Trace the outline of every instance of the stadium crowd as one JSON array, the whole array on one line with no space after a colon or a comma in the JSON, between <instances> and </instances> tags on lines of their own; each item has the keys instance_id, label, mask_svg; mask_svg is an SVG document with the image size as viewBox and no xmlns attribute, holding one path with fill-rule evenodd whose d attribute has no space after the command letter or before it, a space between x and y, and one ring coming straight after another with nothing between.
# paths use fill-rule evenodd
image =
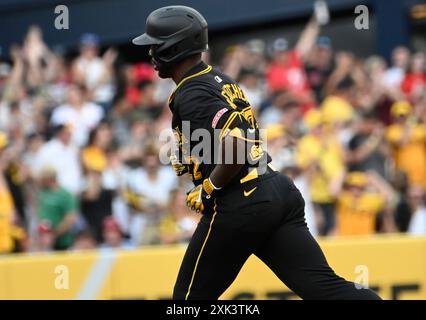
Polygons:
<instances>
[{"instance_id":1,"label":"stadium crowd","mask_svg":"<svg viewBox=\"0 0 426 320\"><path fill-rule=\"evenodd\" d=\"M185 205L185 191L189 189L190 177L178 179L170 165L161 164L158 156L161 145L158 138L162 130L170 130L171 114L167 106L167 100L175 85L172 81L159 79L151 66L144 62L134 64L118 63L119 53L111 47L101 54L98 37L93 34L82 34L78 56L71 58L46 46L40 29L33 25L22 43L10 49L10 60L0 60L0 234L0 253L105 248L133 248L143 245L187 242L198 223L199 215L191 212ZM320 36L320 25L311 18L293 47L282 37L270 43L257 38L228 48L217 63L210 62L208 53L204 55L205 62L212 63L237 80L250 101L261 128L266 130L265 139L275 167L293 178L305 198L307 223L314 236L367 235L377 233L402 232L412 234L426 234L426 63L424 52L413 52L402 46L394 48L390 62L379 56L360 58L349 52L334 50L331 38Z\"/></svg>"}]
</instances>

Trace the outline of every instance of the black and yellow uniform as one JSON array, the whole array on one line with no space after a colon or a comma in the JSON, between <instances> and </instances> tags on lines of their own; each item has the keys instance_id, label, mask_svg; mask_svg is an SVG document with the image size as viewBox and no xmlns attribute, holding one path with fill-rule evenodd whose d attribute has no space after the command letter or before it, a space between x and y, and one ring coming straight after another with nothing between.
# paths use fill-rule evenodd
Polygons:
<instances>
[{"instance_id":1,"label":"black and yellow uniform","mask_svg":"<svg viewBox=\"0 0 426 320\"><path fill-rule=\"evenodd\" d=\"M191 134L197 129L204 129L221 138L228 133L251 144L247 154L247 163L238 175L228 184L216 192L214 210L205 211L186 251L175 285L173 299L217 299L231 284L250 255L255 254L291 289L301 297L307 299L378 299L377 295L369 289L357 290L354 284L337 276L329 266L320 248L309 232L304 217L304 201L300 193L289 178L275 171L267 164L271 159L262 149L258 128L248 101L242 91L234 81L219 71L201 62L188 72L169 99L169 104L173 114L173 124L182 154L182 161L190 161L189 169L195 184L199 184L210 175L215 166L213 154L202 154L202 159L195 158L191 153L198 144L191 140ZM190 129L185 136L183 122L189 122ZM217 142L212 148L217 148L218 140L210 139Z\"/></svg>"},{"instance_id":2,"label":"black and yellow uniform","mask_svg":"<svg viewBox=\"0 0 426 320\"><path fill-rule=\"evenodd\" d=\"M227 133L253 143L249 150L240 150L247 153L248 161L242 173L272 161L267 153L262 150L258 127L249 103L242 90L230 78L202 62L192 70L188 76L183 78L169 99L169 105L173 115L172 124L176 139L179 144L179 157L181 162L189 165L189 171L192 175L193 181L196 186L208 177L215 167L217 147L218 143ZM198 148L196 153L195 149L201 145L212 148ZM205 136L202 131L196 132L196 130L204 130ZM209 139L209 141L202 140Z\"/></svg>"}]
</instances>

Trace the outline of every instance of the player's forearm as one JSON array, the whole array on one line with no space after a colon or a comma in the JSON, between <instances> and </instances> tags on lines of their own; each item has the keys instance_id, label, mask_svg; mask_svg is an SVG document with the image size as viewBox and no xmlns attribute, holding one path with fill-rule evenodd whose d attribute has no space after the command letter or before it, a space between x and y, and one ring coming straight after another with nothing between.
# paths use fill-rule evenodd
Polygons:
<instances>
[{"instance_id":1,"label":"player's forearm","mask_svg":"<svg viewBox=\"0 0 426 320\"><path fill-rule=\"evenodd\" d=\"M227 185L240 171L244 165L242 164L219 164L221 165L217 165L209 177L211 182L215 187L220 188L221 188Z\"/></svg>"},{"instance_id":2,"label":"player's forearm","mask_svg":"<svg viewBox=\"0 0 426 320\"><path fill-rule=\"evenodd\" d=\"M243 141L232 137L228 136L225 137L221 146L222 150L221 155L222 155L220 163L217 164L212 172L209 177L212 184L217 188L221 188L227 185L241 170L244 166L244 163L242 161L238 161L238 150L244 150L245 146ZM231 154L227 153L231 151Z\"/></svg>"}]
</instances>

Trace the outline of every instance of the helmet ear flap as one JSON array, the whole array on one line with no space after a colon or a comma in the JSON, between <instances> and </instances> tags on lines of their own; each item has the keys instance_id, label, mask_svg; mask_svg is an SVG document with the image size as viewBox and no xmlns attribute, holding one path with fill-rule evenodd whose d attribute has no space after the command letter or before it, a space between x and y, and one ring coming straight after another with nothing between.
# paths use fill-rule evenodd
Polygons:
<instances>
[{"instance_id":1,"label":"helmet ear flap","mask_svg":"<svg viewBox=\"0 0 426 320\"><path fill-rule=\"evenodd\" d=\"M175 44L170 47L161 50L161 48L157 48L160 50L157 50L153 53L156 55L157 59L162 61L164 62L168 62L174 59L174 57L179 53L179 49L178 44L179 43Z\"/></svg>"},{"instance_id":2,"label":"helmet ear flap","mask_svg":"<svg viewBox=\"0 0 426 320\"><path fill-rule=\"evenodd\" d=\"M186 39L183 40L178 42L170 46L163 49L160 46L156 52L157 57L166 63L174 62L178 62L180 60L179 59L183 58L185 53L188 49L185 49L185 42L188 40Z\"/></svg>"}]
</instances>

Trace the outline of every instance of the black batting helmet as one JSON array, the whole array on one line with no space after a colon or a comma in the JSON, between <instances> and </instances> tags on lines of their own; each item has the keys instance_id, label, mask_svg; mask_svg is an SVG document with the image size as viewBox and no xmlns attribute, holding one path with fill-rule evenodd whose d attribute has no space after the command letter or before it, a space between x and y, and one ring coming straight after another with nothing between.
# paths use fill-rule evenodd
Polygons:
<instances>
[{"instance_id":1,"label":"black batting helmet","mask_svg":"<svg viewBox=\"0 0 426 320\"><path fill-rule=\"evenodd\" d=\"M146 21L146 32L133 40L132 42L137 45L150 45L152 50L151 54L155 60L163 64L171 64L179 61L193 54L202 52L208 50L208 26L206 20L199 12L192 8L184 6L166 6L158 9L152 12L148 17Z\"/></svg>"}]
</instances>

